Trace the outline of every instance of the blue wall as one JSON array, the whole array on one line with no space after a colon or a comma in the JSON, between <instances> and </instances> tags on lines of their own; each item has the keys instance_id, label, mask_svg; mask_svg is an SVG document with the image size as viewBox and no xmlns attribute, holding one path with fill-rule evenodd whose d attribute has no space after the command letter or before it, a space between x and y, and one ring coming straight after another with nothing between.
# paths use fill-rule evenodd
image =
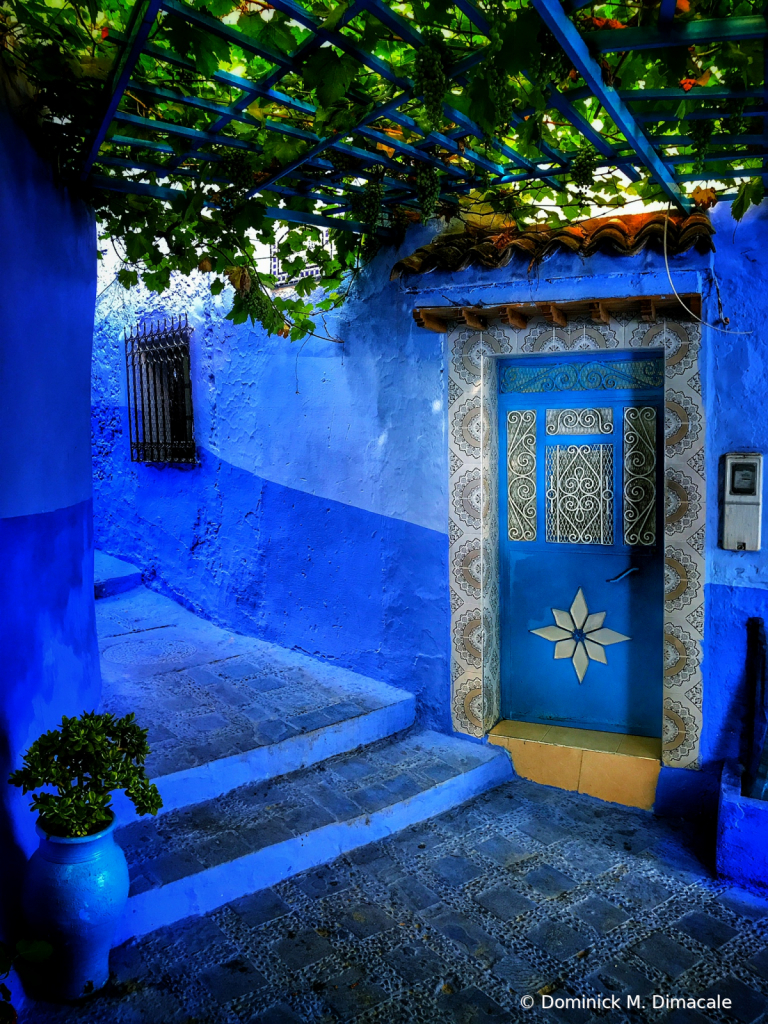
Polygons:
<instances>
[{"instance_id":1,"label":"blue wall","mask_svg":"<svg viewBox=\"0 0 768 1024\"><path fill-rule=\"evenodd\" d=\"M449 646L447 568L447 438L443 337L413 327L413 306L671 294L662 255L649 251L630 258L603 253L586 260L562 252L532 270L520 259L493 273L475 267L454 275L437 272L392 283L386 277L397 254L383 252L332 329L346 344L312 341L302 347L221 321L221 307L204 295L204 282L181 282L173 296L158 301L138 292L125 307L113 299L100 310L95 377L98 541L110 552L134 558L174 592L211 617L416 690L428 699L428 718L447 725ZM732 329L751 333L726 335L704 328L702 346L703 396L707 418L708 510L703 764L710 768L737 752L743 712L746 618L766 613L768 542L760 554L723 552L717 547L718 463L722 453L741 448L768 451L766 327L764 314L768 275L761 257L768 205L751 210L736 229L725 204L713 210L717 250L713 256L690 252L669 261L677 290L702 293L705 321L717 319L716 284ZM197 437L202 449L202 467L186 471L127 465L120 333L122 326L156 311L175 313L188 309L196 327L193 356ZM692 784L691 773L665 768L664 798L670 804ZM695 773L700 791L715 794L712 780ZM423 239L412 235L403 249L411 252Z\"/></svg>"},{"instance_id":2,"label":"blue wall","mask_svg":"<svg viewBox=\"0 0 768 1024\"><path fill-rule=\"evenodd\" d=\"M38 158L17 126L0 108L0 233L5 254L0 312L0 560L3 569L0 600L0 780L19 764L25 748L44 731L57 725L63 714L77 714L98 704L100 681L94 617L90 411L89 381L96 277L94 218L89 210L54 184L50 169ZM0 786L0 848L2 852L3 914L13 914L19 867L37 844L29 801L17 788Z\"/></svg>"},{"instance_id":3,"label":"blue wall","mask_svg":"<svg viewBox=\"0 0 768 1024\"><path fill-rule=\"evenodd\" d=\"M341 316L327 318L329 333L345 343L312 339L296 345L245 325L237 328L223 320L227 301L211 298L204 278L181 282L174 293L159 298L137 291L125 308L120 292L108 288L98 306L94 366L94 416L97 546L137 562L152 580L212 620L417 692L422 719L434 727L450 728L447 496L447 452L442 337L416 328L407 299L388 280L389 258L365 272L355 299ZM131 464L128 453L122 329L137 320L187 311L194 329L192 344L193 401L200 466L180 468Z\"/></svg>"}]
</instances>

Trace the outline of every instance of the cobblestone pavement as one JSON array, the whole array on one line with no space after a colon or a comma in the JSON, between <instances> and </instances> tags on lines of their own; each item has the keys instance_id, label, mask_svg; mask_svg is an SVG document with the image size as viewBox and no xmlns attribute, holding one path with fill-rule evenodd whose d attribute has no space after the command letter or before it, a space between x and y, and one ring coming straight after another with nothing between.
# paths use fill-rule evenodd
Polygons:
<instances>
[{"instance_id":1,"label":"cobblestone pavement","mask_svg":"<svg viewBox=\"0 0 768 1024\"><path fill-rule=\"evenodd\" d=\"M148 773L155 778L279 742L302 733L350 720L404 698L402 692L386 685L270 643L232 633L198 617L165 597L142 587L96 602L105 710L121 715L134 712L139 722L148 727L151 752L146 763Z\"/></svg>"},{"instance_id":2,"label":"cobblestone pavement","mask_svg":"<svg viewBox=\"0 0 768 1024\"><path fill-rule=\"evenodd\" d=\"M397 804L498 757L498 748L456 742L456 738L437 733L416 731L389 738L268 782L246 784L218 797L152 818L148 816L119 830L116 837L125 852L131 879L131 895L139 894L284 841L337 822L354 824L384 808L396 808ZM304 841L313 842L311 834Z\"/></svg>"},{"instance_id":3,"label":"cobblestone pavement","mask_svg":"<svg viewBox=\"0 0 768 1024\"><path fill-rule=\"evenodd\" d=\"M359 1024L473 1024L649 1021L670 1024L747 1024L768 1019L768 901L713 878L706 865L707 849L691 826L516 780L447 814L199 918L193 918L113 951L114 979L107 991L76 1007L39 1006L22 1014L23 1024L279 1024L355 1022ZM653 996L731 999L731 1008L696 1010L653 1006ZM545 996L558 1000L615 996L620 1008L541 1008ZM639 998L643 1008L625 1008L628 995ZM536 1007L526 1010L520 1000L531 993Z\"/></svg>"}]
</instances>

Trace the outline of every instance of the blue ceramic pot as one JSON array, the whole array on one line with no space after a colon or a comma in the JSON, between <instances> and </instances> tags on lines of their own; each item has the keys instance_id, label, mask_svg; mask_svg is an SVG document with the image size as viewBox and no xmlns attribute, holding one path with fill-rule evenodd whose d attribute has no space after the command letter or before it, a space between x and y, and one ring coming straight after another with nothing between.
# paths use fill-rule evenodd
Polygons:
<instances>
[{"instance_id":1,"label":"blue ceramic pot","mask_svg":"<svg viewBox=\"0 0 768 1024\"><path fill-rule=\"evenodd\" d=\"M97 834L76 838L64 838L48 834L38 821L39 847L29 861L24 886L23 900L26 923L30 937L48 940L54 947L53 955L44 968L46 994L51 998L75 999L99 989L107 982L109 974L109 955L118 922L124 910L129 890L129 875L124 853L114 840L115 820L112 824Z\"/></svg>"}]
</instances>

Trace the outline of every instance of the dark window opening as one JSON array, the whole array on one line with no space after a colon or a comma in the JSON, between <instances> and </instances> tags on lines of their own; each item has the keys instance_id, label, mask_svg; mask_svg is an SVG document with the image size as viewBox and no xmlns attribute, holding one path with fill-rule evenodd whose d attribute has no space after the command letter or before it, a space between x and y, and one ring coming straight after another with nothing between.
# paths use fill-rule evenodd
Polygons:
<instances>
[{"instance_id":1,"label":"dark window opening","mask_svg":"<svg viewBox=\"0 0 768 1024\"><path fill-rule=\"evenodd\" d=\"M138 325L125 336L131 459L138 462L192 463L196 461L194 438L189 349L191 330L186 317L151 325Z\"/></svg>"}]
</instances>

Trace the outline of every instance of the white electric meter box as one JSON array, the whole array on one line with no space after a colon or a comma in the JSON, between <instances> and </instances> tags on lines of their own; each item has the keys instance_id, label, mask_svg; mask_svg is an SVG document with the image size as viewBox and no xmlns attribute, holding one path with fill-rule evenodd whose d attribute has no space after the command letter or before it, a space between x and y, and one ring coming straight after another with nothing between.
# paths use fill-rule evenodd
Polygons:
<instances>
[{"instance_id":1,"label":"white electric meter box","mask_svg":"<svg viewBox=\"0 0 768 1024\"><path fill-rule=\"evenodd\" d=\"M722 545L724 549L738 551L759 551L761 546L762 480L762 455L757 453L730 453L725 456Z\"/></svg>"}]
</instances>

